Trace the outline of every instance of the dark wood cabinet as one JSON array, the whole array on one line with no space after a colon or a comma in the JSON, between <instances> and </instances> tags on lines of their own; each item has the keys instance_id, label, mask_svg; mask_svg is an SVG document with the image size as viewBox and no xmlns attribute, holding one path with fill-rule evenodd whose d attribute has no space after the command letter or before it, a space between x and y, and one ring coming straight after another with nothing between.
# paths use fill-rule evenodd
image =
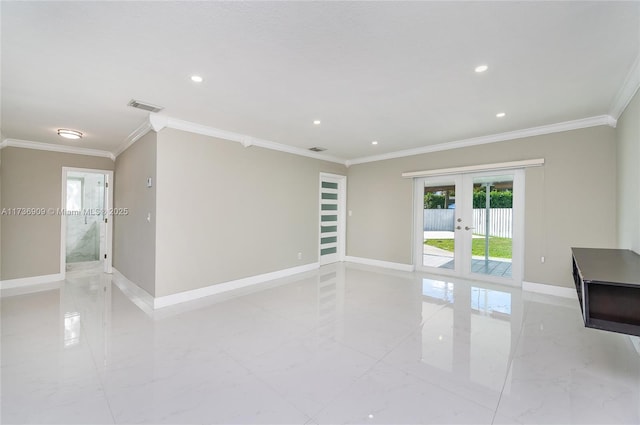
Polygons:
<instances>
[{"instance_id":1,"label":"dark wood cabinet","mask_svg":"<svg viewBox=\"0 0 640 425\"><path fill-rule=\"evenodd\" d=\"M631 335L640 336L640 256L631 250L579 248L572 248L573 260L573 275L585 326L598 329L612 331Z\"/></svg>"}]
</instances>

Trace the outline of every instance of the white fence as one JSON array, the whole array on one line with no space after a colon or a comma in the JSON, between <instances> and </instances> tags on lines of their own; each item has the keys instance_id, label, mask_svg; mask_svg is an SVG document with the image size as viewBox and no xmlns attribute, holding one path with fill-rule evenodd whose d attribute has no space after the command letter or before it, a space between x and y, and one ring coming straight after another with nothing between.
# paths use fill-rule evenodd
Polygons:
<instances>
[{"instance_id":1,"label":"white fence","mask_svg":"<svg viewBox=\"0 0 640 425\"><path fill-rule=\"evenodd\" d=\"M512 208L491 208L489 211L489 236L508 238L512 238ZM473 209L473 225L475 234L486 235L486 209Z\"/></svg>"},{"instance_id":2,"label":"white fence","mask_svg":"<svg viewBox=\"0 0 640 425\"><path fill-rule=\"evenodd\" d=\"M424 231L454 231L455 209L424 209Z\"/></svg>"},{"instance_id":3,"label":"white fence","mask_svg":"<svg viewBox=\"0 0 640 425\"><path fill-rule=\"evenodd\" d=\"M424 231L453 231L455 224L455 209L424 209ZM512 238L512 208L491 208L489 211L489 236ZM473 233L483 235L486 233L486 209L473 209Z\"/></svg>"}]
</instances>

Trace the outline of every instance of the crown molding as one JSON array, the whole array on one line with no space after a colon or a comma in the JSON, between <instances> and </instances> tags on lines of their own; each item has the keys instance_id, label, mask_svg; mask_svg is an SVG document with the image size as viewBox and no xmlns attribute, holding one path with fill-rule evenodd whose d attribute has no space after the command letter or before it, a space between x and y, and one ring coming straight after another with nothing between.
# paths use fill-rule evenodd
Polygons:
<instances>
[{"instance_id":1,"label":"crown molding","mask_svg":"<svg viewBox=\"0 0 640 425\"><path fill-rule=\"evenodd\" d=\"M118 156L151 130L153 126L150 119L146 119L142 124L137 127L134 131L129 134L121 146L116 150L114 154L114 158Z\"/></svg>"},{"instance_id":2,"label":"crown molding","mask_svg":"<svg viewBox=\"0 0 640 425\"><path fill-rule=\"evenodd\" d=\"M74 154L101 157L105 157L115 161L115 157L112 152L94 149L61 145L39 142L15 139L4 139L0 145L0 149L7 147L14 147L39 150Z\"/></svg>"},{"instance_id":3,"label":"crown molding","mask_svg":"<svg viewBox=\"0 0 640 425\"><path fill-rule=\"evenodd\" d=\"M633 97L640 87L640 53L636 58L632 66L614 100L610 109L610 115L616 119L620 117Z\"/></svg>"},{"instance_id":4,"label":"crown molding","mask_svg":"<svg viewBox=\"0 0 640 425\"><path fill-rule=\"evenodd\" d=\"M378 155L358 158L346 161L346 166L398 158L460 148L480 145L535 136L604 125L615 127L617 122L614 118L608 115L599 116L581 119L525 129L473 138L404 150Z\"/></svg>"},{"instance_id":5,"label":"crown molding","mask_svg":"<svg viewBox=\"0 0 640 425\"><path fill-rule=\"evenodd\" d=\"M167 116L151 113L148 117L148 121L151 127L155 132L159 132L166 127L167 127L169 118Z\"/></svg>"},{"instance_id":6,"label":"crown molding","mask_svg":"<svg viewBox=\"0 0 640 425\"><path fill-rule=\"evenodd\" d=\"M347 166L430 153L435 152L517 139L605 125L616 128L617 121L612 115L603 115L558 123L484 136L425 146L419 148L397 151L379 155L357 158L349 160L313 152L304 149L253 137L163 115L151 113L146 121L130 134L125 142L115 153L115 158L149 131L159 132L167 128L193 133L240 143L245 147L256 146L287 153L341 164Z\"/></svg>"},{"instance_id":7,"label":"crown molding","mask_svg":"<svg viewBox=\"0 0 640 425\"><path fill-rule=\"evenodd\" d=\"M157 114L150 114L149 121L154 131L158 132L165 128L169 128L202 135L240 143L245 147L255 146L278 151L346 165L346 160L342 158L321 154L304 149L253 137L238 133L222 130L204 125L178 119Z\"/></svg>"}]
</instances>

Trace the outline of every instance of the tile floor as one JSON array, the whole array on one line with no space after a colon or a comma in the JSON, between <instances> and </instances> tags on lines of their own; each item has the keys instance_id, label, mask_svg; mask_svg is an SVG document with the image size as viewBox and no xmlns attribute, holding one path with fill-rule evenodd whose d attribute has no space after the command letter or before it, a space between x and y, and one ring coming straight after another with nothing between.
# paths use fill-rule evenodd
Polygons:
<instances>
[{"instance_id":1,"label":"tile floor","mask_svg":"<svg viewBox=\"0 0 640 425\"><path fill-rule=\"evenodd\" d=\"M42 292L11 296L6 290L1 301L1 423L81 423L376 424L467 423L471 424L552 423L640 423L640 357L627 336L583 328L577 301L523 293L517 289L470 282L443 280L416 273L399 272L342 263L267 284L253 290L211 298L163 309L148 315L134 305L106 275L84 270L70 272L64 284Z\"/></svg>"}]
</instances>

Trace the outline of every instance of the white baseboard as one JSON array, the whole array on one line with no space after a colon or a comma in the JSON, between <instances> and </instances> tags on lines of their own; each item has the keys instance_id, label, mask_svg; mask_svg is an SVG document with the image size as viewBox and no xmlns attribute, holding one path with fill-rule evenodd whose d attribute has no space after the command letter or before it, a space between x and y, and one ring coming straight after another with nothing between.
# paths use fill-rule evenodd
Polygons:
<instances>
[{"instance_id":1,"label":"white baseboard","mask_svg":"<svg viewBox=\"0 0 640 425\"><path fill-rule=\"evenodd\" d=\"M235 280L169 295L155 298L114 268L114 283L137 305L144 311L148 313L158 309L226 292L293 275L317 269L319 268L319 263L313 263L305 265Z\"/></svg>"},{"instance_id":2,"label":"white baseboard","mask_svg":"<svg viewBox=\"0 0 640 425\"><path fill-rule=\"evenodd\" d=\"M577 295L575 288L562 287L553 285L532 282L522 281L522 290L525 291L543 294L556 296L565 298L576 299Z\"/></svg>"},{"instance_id":3,"label":"white baseboard","mask_svg":"<svg viewBox=\"0 0 640 425\"><path fill-rule=\"evenodd\" d=\"M385 261L366 258L349 256L345 256L345 261L354 263L367 265L374 266L403 271L412 272L416 269L413 265L400 263L390 262Z\"/></svg>"},{"instance_id":4,"label":"white baseboard","mask_svg":"<svg viewBox=\"0 0 640 425\"><path fill-rule=\"evenodd\" d=\"M154 297L147 292L135 283L131 281L114 267L112 268L113 274L113 278L112 282L135 304L147 314L151 314L153 311L154 301Z\"/></svg>"},{"instance_id":5,"label":"white baseboard","mask_svg":"<svg viewBox=\"0 0 640 425\"><path fill-rule=\"evenodd\" d=\"M154 298L153 308L158 309L185 302L194 300L208 296L230 291L289 276L318 269L320 263L311 263L305 265L281 270L217 284L212 285L205 287L186 291L170 295Z\"/></svg>"},{"instance_id":6,"label":"white baseboard","mask_svg":"<svg viewBox=\"0 0 640 425\"><path fill-rule=\"evenodd\" d=\"M305 265L281 270L217 284L212 285L205 287L186 291L170 295L154 298L153 308L158 309L185 302L195 300L200 298L254 285L276 279L285 277L304 272L314 270L319 268L319 263L313 263Z\"/></svg>"},{"instance_id":7,"label":"white baseboard","mask_svg":"<svg viewBox=\"0 0 640 425\"><path fill-rule=\"evenodd\" d=\"M22 278L12 279L0 281L0 289L3 290L23 287L33 285L49 284L49 283L61 281L65 279L65 273L59 273L55 274L45 275Z\"/></svg>"}]
</instances>

